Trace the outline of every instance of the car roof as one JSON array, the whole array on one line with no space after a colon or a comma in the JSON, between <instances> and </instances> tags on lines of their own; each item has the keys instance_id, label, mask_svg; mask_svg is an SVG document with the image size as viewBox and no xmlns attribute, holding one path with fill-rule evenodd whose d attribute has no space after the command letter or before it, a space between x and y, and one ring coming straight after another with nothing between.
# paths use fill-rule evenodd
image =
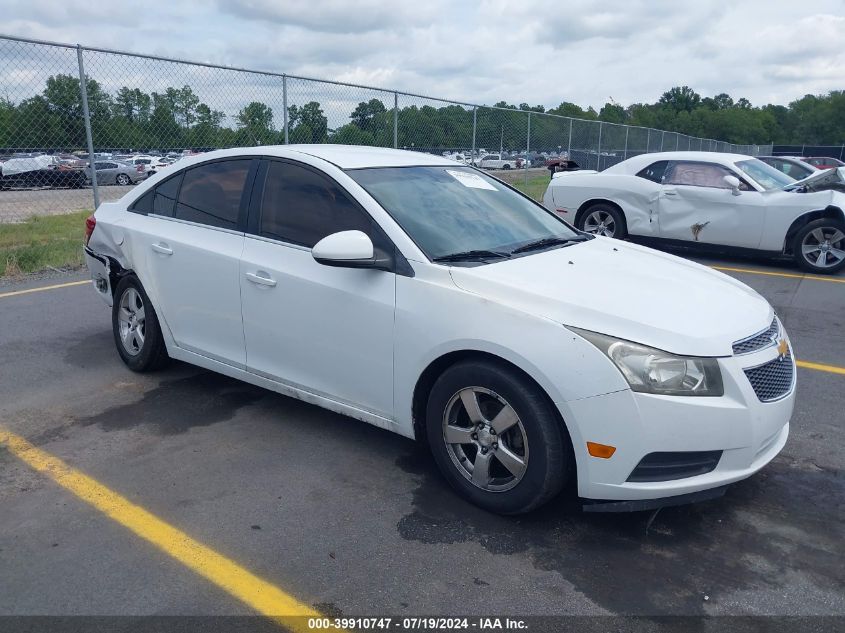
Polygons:
<instances>
[{"instance_id":1,"label":"car roof","mask_svg":"<svg viewBox=\"0 0 845 633\"><path fill-rule=\"evenodd\" d=\"M253 155L274 156L292 158L297 154L312 156L327 161L342 169L351 169L371 167L396 167L438 165L455 166L455 161L439 156L418 152L376 147L328 144L295 144L252 147L241 147L204 153L190 159L192 164L206 161L210 159Z\"/></svg>"},{"instance_id":2,"label":"car roof","mask_svg":"<svg viewBox=\"0 0 845 633\"><path fill-rule=\"evenodd\" d=\"M727 165L743 160L754 158L748 155L717 152L695 151L668 151L642 154L620 162L603 171L609 172L624 173L636 173L641 169L655 162L662 161L677 161L681 160L714 162Z\"/></svg>"}]
</instances>

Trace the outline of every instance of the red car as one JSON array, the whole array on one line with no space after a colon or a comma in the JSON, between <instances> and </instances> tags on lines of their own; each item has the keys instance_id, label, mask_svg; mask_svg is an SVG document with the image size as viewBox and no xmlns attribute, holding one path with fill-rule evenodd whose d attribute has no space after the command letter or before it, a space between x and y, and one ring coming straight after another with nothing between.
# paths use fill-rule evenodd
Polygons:
<instances>
[{"instance_id":1,"label":"red car","mask_svg":"<svg viewBox=\"0 0 845 633\"><path fill-rule=\"evenodd\" d=\"M842 161L835 158L822 156L818 157L804 157L799 159L821 170L841 167L845 166L845 162Z\"/></svg>"}]
</instances>

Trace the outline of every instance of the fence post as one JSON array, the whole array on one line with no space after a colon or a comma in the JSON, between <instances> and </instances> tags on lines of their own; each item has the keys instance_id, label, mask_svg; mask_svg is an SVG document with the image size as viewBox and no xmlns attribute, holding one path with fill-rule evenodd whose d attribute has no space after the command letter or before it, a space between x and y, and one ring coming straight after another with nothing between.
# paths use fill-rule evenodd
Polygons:
<instances>
[{"instance_id":1,"label":"fence post","mask_svg":"<svg viewBox=\"0 0 845 633\"><path fill-rule=\"evenodd\" d=\"M472 138L472 149L470 159L471 164L475 166L476 141L477 119L477 106L473 105L473 115Z\"/></svg>"},{"instance_id":2,"label":"fence post","mask_svg":"<svg viewBox=\"0 0 845 633\"><path fill-rule=\"evenodd\" d=\"M841 146L839 159L842 160L843 160L843 155L845 152L845 144L844 144Z\"/></svg>"},{"instance_id":3,"label":"fence post","mask_svg":"<svg viewBox=\"0 0 845 633\"><path fill-rule=\"evenodd\" d=\"M394 101L393 124L393 147L398 149L398 92L394 92Z\"/></svg>"},{"instance_id":4,"label":"fence post","mask_svg":"<svg viewBox=\"0 0 845 633\"><path fill-rule=\"evenodd\" d=\"M601 148L602 130L603 122L599 120L599 129L597 151L597 171L601 171Z\"/></svg>"},{"instance_id":5,"label":"fence post","mask_svg":"<svg viewBox=\"0 0 845 633\"><path fill-rule=\"evenodd\" d=\"M289 144L289 128L288 109L287 86L287 75L283 75L283 120L284 140L284 144Z\"/></svg>"},{"instance_id":6,"label":"fence post","mask_svg":"<svg viewBox=\"0 0 845 633\"><path fill-rule=\"evenodd\" d=\"M531 111L528 112L527 127L526 156L524 163L524 181L527 186L528 180L528 172L527 174L529 155L530 150L531 130Z\"/></svg>"},{"instance_id":7,"label":"fence post","mask_svg":"<svg viewBox=\"0 0 845 633\"><path fill-rule=\"evenodd\" d=\"M572 160L571 150L572 146L573 119L571 117L570 119L569 134L567 150L567 159Z\"/></svg>"},{"instance_id":8,"label":"fence post","mask_svg":"<svg viewBox=\"0 0 845 633\"><path fill-rule=\"evenodd\" d=\"M661 142L660 151L662 152L664 147L665 131L664 129L662 132L661 130Z\"/></svg>"},{"instance_id":9,"label":"fence post","mask_svg":"<svg viewBox=\"0 0 845 633\"><path fill-rule=\"evenodd\" d=\"M87 85L83 62L82 48L81 45L77 45L78 68L80 84L80 91L87 145L89 153L89 162L95 211L99 206L99 193L96 172L94 150L87 91Z\"/></svg>"},{"instance_id":10,"label":"fence post","mask_svg":"<svg viewBox=\"0 0 845 633\"><path fill-rule=\"evenodd\" d=\"M646 152L644 153L650 153L650 136L651 128L647 128L647 139Z\"/></svg>"},{"instance_id":11,"label":"fence post","mask_svg":"<svg viewBox=\"0 0 845 633\"><path fill-rule=\"evenodd\" d=\"M628 144L628 140L629 136L630 126L626 126L625 144L624 149L623 160L626 160L627 158Z\"/></svg>"}]
</instances>

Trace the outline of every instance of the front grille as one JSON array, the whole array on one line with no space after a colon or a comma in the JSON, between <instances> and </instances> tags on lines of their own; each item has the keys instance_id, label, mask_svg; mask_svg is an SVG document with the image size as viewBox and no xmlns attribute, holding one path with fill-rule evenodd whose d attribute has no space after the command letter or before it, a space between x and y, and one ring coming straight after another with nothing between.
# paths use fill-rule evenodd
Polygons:
<instances>
[{"instance_id":1,"label":"front grille","mask_svg":"<svg viewBox=\"0 0 845 633\"><path fill-rule=\"evenodd\" d=\"M714 451L674 452L657 452L646 455L628 477L627 482L650 482L667 481L690 477L707 473L715 469L722 455L721 449Z\"/></svg>"},{"instance_id":2,"label":"front grille","mask_svg":"<svg viewBox=\"0 0 845 633\"><path fill-rule=\"evenodd\" d=\"M763 402L770 402L781 398L790 392L793 381L794 367L790 351L785 356L777 358L760 366L744 370L747 377L759 400Z\"/></svg>"},{"instance_id":3,"label":"front grille","mask_svg":"<svg viewBox=\"0 0 845 633\"><path fill-rule=\"evenodd\" d=\"M733 343L732 349L734 355L746 354L760 350L775 344L777 336L779 333L779 325L776 317L772 322L768 329L760 333Z\"/></svg>"}]
</instances>

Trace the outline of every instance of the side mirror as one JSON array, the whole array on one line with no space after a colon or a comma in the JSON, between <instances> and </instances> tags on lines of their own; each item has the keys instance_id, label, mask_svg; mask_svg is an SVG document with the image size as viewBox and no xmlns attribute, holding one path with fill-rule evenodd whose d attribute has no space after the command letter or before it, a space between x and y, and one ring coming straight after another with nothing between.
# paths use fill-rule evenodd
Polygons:
<instances>
[{"instance_id":1,"label":"side mirror","mask_svg":"<svg viewBox=\"0 0 845 633\"><path fill-rule=\"evenodd\" d=\"M723 178L724 182L728 185L731 190L733 195L737 196L741 194L740 187L740 183L739 179L735 176L731 175L725 175Z\"/></svg>"},{"instance_id":2,"label":"side mirror","mask_svg":"<svg viewBox=\"0 0 845 633\"><path fill-rule=\"evenodd\" d=\"M364 232L356 230L349 230L328 235L319 241L312 249L312 256L318 263L329 266L352 268L390 269L391 263L387 257L378 257L371 240Z\"/></svg>"}]
</instances>

